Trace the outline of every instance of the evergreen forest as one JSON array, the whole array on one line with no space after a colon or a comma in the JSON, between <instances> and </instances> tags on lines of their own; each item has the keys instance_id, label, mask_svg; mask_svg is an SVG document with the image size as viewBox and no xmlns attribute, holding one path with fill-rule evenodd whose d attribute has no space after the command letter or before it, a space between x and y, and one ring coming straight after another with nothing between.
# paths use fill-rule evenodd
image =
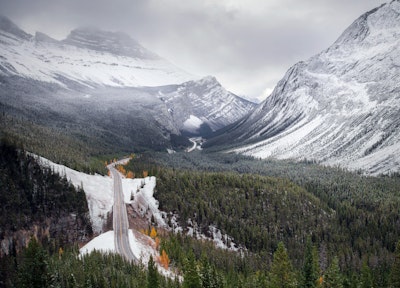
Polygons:
<instances>
[{"instance_id":1,"label":"evergreen forest","mask_svg":"<svg viewBox=\"0 0 400 288\"><path fill-rule=\"evenodd\" d=\"M400 179L398 175L371 177L337 168L330 168L307 162L295 163L289 161L259 160L237 155L202 152L169 154L163 153L139 153L124 168L137 176L148 175L157 177L155 196L166 215L171 230L158 234L161 240L159 251L165 251L170 260L169 269L177 276L167 277L158 271L152 258L147 265L128 262L117 255L94 252L88 255L79 255L78 245L88 241L92 235L84 191L73 187L65 178L39 165L36 159L17 145L3 139L1 143L0 165L1 173L1 239L12 239L6 252L0 256L0 287L357 287L400 287ZM213 242L210 227L217 227L226 238L221 238L226 246L235 245L235 250L218 248ZM183 232L171 232L177 226L182 227ZM187 229L193 229L193 237L186 234ZM17 239L24 239L24 245L19 244ZM201 234L207 236L209 240L197 236Z\"/></svg>"}]
</instances>

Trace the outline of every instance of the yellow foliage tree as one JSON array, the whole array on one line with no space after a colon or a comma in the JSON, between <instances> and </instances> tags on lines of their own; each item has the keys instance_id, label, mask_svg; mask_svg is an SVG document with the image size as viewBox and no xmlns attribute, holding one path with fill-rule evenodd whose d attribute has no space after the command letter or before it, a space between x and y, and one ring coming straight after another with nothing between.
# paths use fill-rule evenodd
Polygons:
<instances>
[{"instance_id":1,"label":"yellow foliage tree","mask_svg":"<svg viewBox=\"0 0 400 288\"><path fill-rule=\"evenodd\" d=\"M156 229L153 227L151 229L150 236L152 239L156 239L155 238L157 235Z\"/></svg>"},{"instance_id":2,"label":"yellow foliage tree","mask_svg":"<svg viewBox=\"0 0 400 288\"><path fill-rule=\"evenodd\" d=\"M148 175L148 172L149 171L145 170L143 172L143 176L145 179Z\"/></svg>"},{"instance_id":3,"label":"yellow foliage tree","mask_svg":"<svg viewBox=\"0 0 400 288\"><path fill-rule=\"evenodd\" d=\"M126 175L126 171L124 167L122 165L118 165L117 168L117 169L121 174Z\"/></svg>"},{"instance_id":4,"label":"yellow foliage tree","mask_svg":"<svg viewBox=\"0 0 400 288\"><path fill-rule=\"evenodd\" d=\"M64 252L65 251L61 248L63 247L60 247L58 252L59 258L60 259L61 259Z\"/></svg>"},{"instance_id":5,"label":"yellow foliage tree","mask_svg":"<svg viewBox=\"0 0 400 288\"><path fill-rule=\"evenodd\" d=\"M128 171L127 175L125 176L128 178L132 179L136 176L135 175L132 171Z\"/></svg>"},{"instance_id":6,"label":"yellow foliage tree","mask_svg":"<svg viewBox=\"0 0 400 288\"><path fill-rule=\"evenodd\" d=\"M155 240L155 245L156 243L155 249L158 250L160 245L160 238L156 237Z\"/></svg>"},{"instance_id":7,"label":"yellow foliage tree","mask_svg":"<svg viewBox=\"0 0 400 288\"><path fill-rule=\"evenodd\" d=\"M318 280L318 287L322 287L323 281L323 276L320 276Z\"/></svg>"},{"instance_id":8,"label":"yellow foliage tree","mask_svg":"<svg viewBox=\"0 0 400 288\"><path fill-rule=\"evenodd\" d=\"M159 260L162 266L166 269L168 269L170 262L170 260L165 250L163 249L161 254L159 258Z\"/></svg>"}]
</instances>

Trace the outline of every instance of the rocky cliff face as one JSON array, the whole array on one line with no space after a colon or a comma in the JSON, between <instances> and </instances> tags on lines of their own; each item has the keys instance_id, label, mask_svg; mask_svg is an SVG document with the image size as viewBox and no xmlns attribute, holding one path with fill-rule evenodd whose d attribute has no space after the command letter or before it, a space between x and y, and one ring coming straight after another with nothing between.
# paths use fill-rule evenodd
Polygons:
<instances>
[{"instance_id":1,"label":"rocky cliff face","mask_svg":"<svg viewBox=\"0 0 400 288\"><path fill-rule=\"evenodd\" d=\"M235 151L259 157L274 157L282 159L312 159L324 164L338 165L352 169L360 169L373 173L386 173L399 170L400 156L400 11L400 1L392 1L361 16L349 27L344 32L332 46L306 61L298 63L291 67L270 96L256 108L254 112L230 130L229 134L224 136L236 139L243 147Z\"/></svg>"},{"instance_id":2,"label":"rocky cliff face","mask_svg":"<svg viewBox=\"0 0 400 288\"><path fill-rule=\"evenodd\" d=\"M208 126L211 130L215 131L240 119L256 106L254 103L245 100L231 93L222 87L215 77L209 76L196 81L191 81L172 87L160 87L157 89L158 93L158 97L166 106L180 130L194 133L200 129L202 125Z\"/></svg>"},{"instance_id":3,"label":"rocky cliff face","mask_svg":"<svg viewBox=\"0 0 400 288\"><path fill-rule=\"evenodd\" d=\"M161 60L160 57L146 49L128 35L121 32L114 32L104 31L94 28L80 28L72 31L62 43L63 43L80 48L92 50L107 53L114 55L131 57L132 58L146 60Z\"/></svg>"}]
</instances>

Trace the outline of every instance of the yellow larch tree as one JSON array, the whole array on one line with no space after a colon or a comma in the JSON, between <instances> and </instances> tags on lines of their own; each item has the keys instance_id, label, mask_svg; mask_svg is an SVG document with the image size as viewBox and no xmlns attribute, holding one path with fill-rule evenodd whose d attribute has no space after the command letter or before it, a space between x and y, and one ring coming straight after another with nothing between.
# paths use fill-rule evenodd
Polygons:
<instances>
[{"instance_id":1,"label":"yellow larch tree","mask_svg":"<svg viewBox=\"0 0 400 288\"><path fill-rule=\"evenodd\" d=\"M170 260L165 250L163 249L161 254L159 258L159 260L162 266L166 269L168 269L170 262Z\"/></svg>"},{"instance_id":2,"label":"yellow larch tree","mask_svg":"<svg viewBox=\"0 0 400 288\"><path fill-rule=\"evenodd\" d=\"M155 239L157 235L157 232L155 228L153 227L151 228L150 237L153 239Z\"/></svg>"}]
</instances>

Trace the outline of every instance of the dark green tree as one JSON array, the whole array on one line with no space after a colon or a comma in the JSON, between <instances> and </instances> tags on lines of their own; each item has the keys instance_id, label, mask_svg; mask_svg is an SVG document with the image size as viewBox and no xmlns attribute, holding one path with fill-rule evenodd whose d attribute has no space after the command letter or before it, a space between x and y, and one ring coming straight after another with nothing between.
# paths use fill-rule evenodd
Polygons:
<instances>
[{"instance_id":1,"label":"dark green tree","mask_svg":"<svg viewBox=\"0 0 400 288\"><path fill-rule=\"evenodd\" d=\"M360 281L358 287L361 288L372 288L374 287L373 283L373 279L371 271L367 263L367 261L364 261L362 265L361 272Z\"/></svg>"},{"instance_id":2,"label":"dark green tree","mask_svg":"<svg viewBox=\"0 0 400 288\"><path fill-rule=\"evenodd\" d=\"M202 288L200 276L198 270L197 265L194 254L192 252L190 253L189 253L185 267L184 276L183 287L186 288Z\"/></svg>"},{"instance_id":3,"label":"dark green tree","mask_svg":"<svg viewBox=\"0 0 400 288\"><path fill-rule=\"evenodd\" d=\"M302 270L302 276L301 280L300 287L305 288L312 288L317 287L317 283L319 276L319 272L318 257L316 251L316 249L312 244L311 240L308 236L305 249L304 262Z\"/></svg>"},{"instance_id":4,"label":"dark green tree","mask_svg":"<svg viewBox=\"0 0 400 288\"><path fill-rule=\"evenodd\" d=\"M322 288L342 288L343 286L343 280L342 276L340 272L339 262L337 257L334 257L324 276Z\"/></svg>"},{"instance_id":5,"label":"dark green tree","mask_svg":"<svg viewBox=\"0 0 400 288\"><path fill-rule=\"evenodd\" d=\"M158 288L159 286L158 272L154 261L152 256L151 255L148 264L147 284L147 287L150 288Z\"/></svg>"},{"instance_id":6,"label":"dark green tree","mask_svg":"<svg viewBox=\"0 0 400 288\"><path fill-rule=\"evenodd\" d=\"M48 261L48 257L44 250L35 238L32 237L29 242L28 247L23 251L22 256L19 260L18 267L18 281L19 287L31 287L36 288L46 287L49 283Z\"/></svg>"},{"instance_id":7,"label":"dark green tree","mask_svg":"<svg viewBox=\"0 0 400 288\"><path fill-rule=\"evenodd\" d=\"M271 283L271 287L278 288L283 288L296 287L296 278L286 249L283 243L279 241L277 249L274 254L270 274Z\"/></svg>"},{"instance_id":8,"label":"dark green tree","mask_svg":"<svg viewBox=\"0 0 400 288\"><path fill-rule=\"evenodd\" d=\"M400 239L397 243L395 251L395 258L391 269L390 280L390 287L393 288L400 288Z\"/></svg>"},{"instance_id":9,"label":"dark green tree","mask_svg":"<svg viewBox=\"0 0 400 288\"><path fill-rule=\"evenodd\" d=\"M213 270L211 266L205 257L204 256L201 260L201 267L200 274L202 285L203 288L209 288L214 287Z\"/></svg>"},{"instance_id":10,"label":"dark green tree","mask_svg":"<svg viewBox=\"0 0 400 288\"><path fill-rule=\"evenodd\" d=\"M201 264L200 275L202 286L204 288L214 288L223 287L223 282L220 275L217 272L214 266L209 263L205 256L203 256L201 260Z\"/></svg>"}]
</instances>

